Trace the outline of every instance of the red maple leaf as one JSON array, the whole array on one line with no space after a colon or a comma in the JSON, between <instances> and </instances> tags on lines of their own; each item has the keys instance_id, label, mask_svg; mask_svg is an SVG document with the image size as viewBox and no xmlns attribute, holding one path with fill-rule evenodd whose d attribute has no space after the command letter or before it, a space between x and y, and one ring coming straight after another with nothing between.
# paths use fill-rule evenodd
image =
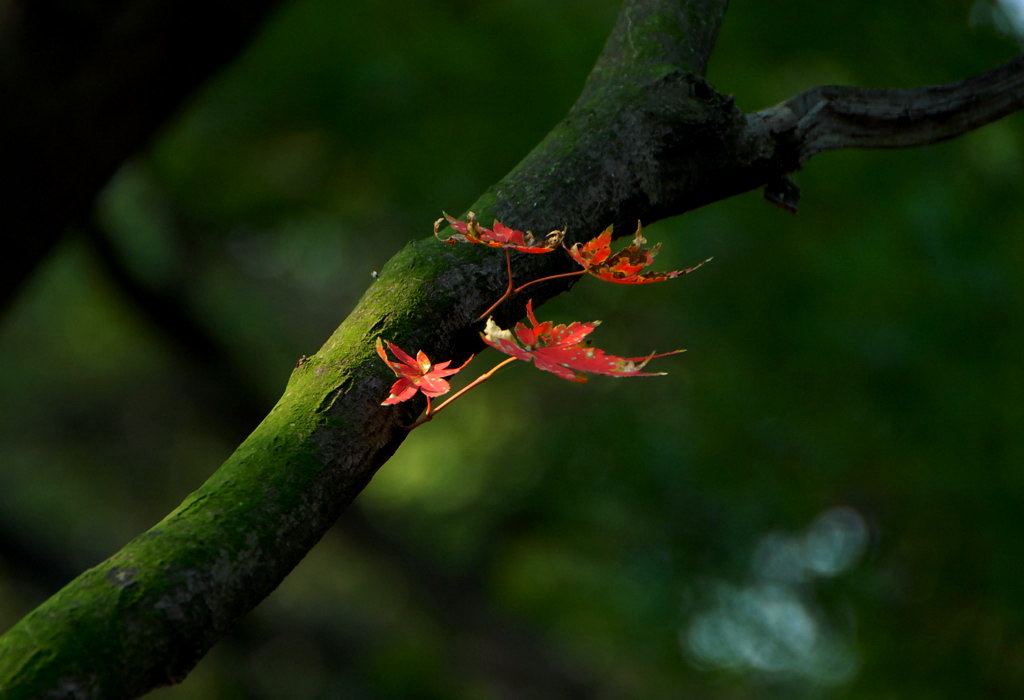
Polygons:
<instances>
[{"instance_id":1,"label":"red maple leaf","mask_svg":"<svg viewBox=\"0 0 1024 700\"><path fill-rule=\"evenodd\" d=\"M647 241L643 234L643 228L638 221L638 227L631 244L613 255L611 249L612 231L610 227L593 239L584 244L577 243L567 250L570 256L583 267L586 272L603 280L623 284L641 284L658 282L683 276L697 269L710 260L706 260L688 269L665 272L642 272L647 266L651 265L662 244L658 243L651 248L645 248Z\"/></svg>"},{"instance_id":2,"label":"red maple leaf","mask_svg":"<svg viewBox=\"0 0 1024 700\"><path fill-rule=\"evenodd\" d=\"M472 359L472 355L463 365L456 368L449 368L450 361L433 364L421 349L414 358L389 341L384 341L398 361L389 360L382 341L378 336L376 343L376 351L381 358L392 370L399 379L391 386L389 397L380 405L393 405L413 398L419 391L428 398L428 412L430 398L446 394L450 389L450 385L445 378L458 372Z\"/></svg>"},{"instance_id":3,"label":"red maple leaf","mask_svg":"<svg viewBox=\"0 0 1024 700\"><path fill-rule=\"evenodd\" d=\"M601 322L577 322L555 325L552 321L539 322L534 314L531 299L526 306L528 320L531 325L527 326L521 322L516 324L514 332L502 329L489 318L482 336L484 342L501 352L527 362L532 362L539 369L547 371L569 380L583 382L587 380L587 374L599 374L617 377L636 376L656 376L666 374L662 372L653 373L640 371L652 359L683 352L679 350L640 357L619 357L585 344L584 340Z\"/></svg>"},{"instance_id":4,"label":"red maple leaf","mask_svg":"<svg viewBox=\"0 0 1024 700\"><path fill-rule=\"evenodd\" d=\"M485 245L490 247L510 249L527 253L547 253L559 248L565 231L551 231L542 243L538 243L532 232L515 230L495 220L492 229L481 227L473 212L469 212L467 221L463 222L446 214L434 223L434 235L446 243L466 242ZM445 219L456 232L447 238L440 238L439 232L440 224Z\"/></svg>"}]
</instances>

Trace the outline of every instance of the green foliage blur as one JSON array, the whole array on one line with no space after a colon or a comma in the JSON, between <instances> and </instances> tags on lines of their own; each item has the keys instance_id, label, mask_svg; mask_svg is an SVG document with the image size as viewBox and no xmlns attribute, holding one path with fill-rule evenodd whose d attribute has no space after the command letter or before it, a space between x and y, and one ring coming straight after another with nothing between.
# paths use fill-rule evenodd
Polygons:
<instances>
[{"instance_id":1,"label":"green foliage blur","mask_svg":"<svg viewBox=\"0 0 1024 700\"><path fill-rule=\"evenodd\" d=\"M822 154L794 177L804 192L799 216L771 207L756 191L648 228L664 270L715 259L687 279L632 290L587 280L537 312L556 321L603 319L593 340L612 353L631 355L686 346L688 353L657 361L668 377L575 384L515 365L412 435L341 522L272 595L179 686L154 692L153 698L709 698L1007 698L1024 696L1024 274L1024 117L1017 115L957 140L919 150ZM98 203L96 226L73 234L37 275L0 325L0 628L11 624L78 571L99 561L160 518L209 475L271 406L300 355L314 352L373 282L371 274L409 239L427 236L441 211L460 212L522 157L570 107L618 12L612 0L391 2L296 0L285 7L237 61L203 88L142 156L123 166ZM1021 50L999 6L980 2L731 3L708 79L751 112L823 83L905 87L954 81L995 66ZM488 350L465 373L487 369L500 358Z\"/></svg>"}]
</instances>

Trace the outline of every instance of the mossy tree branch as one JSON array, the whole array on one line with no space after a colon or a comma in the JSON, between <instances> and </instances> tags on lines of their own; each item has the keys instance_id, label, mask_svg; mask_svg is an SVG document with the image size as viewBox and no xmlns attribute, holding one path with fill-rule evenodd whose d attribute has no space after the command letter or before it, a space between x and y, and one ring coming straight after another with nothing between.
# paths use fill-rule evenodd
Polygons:
<instances>
[{"instance_id":1,"label":"mossy tree branch","mask_svg":"<svg viewBox=\"0 0 1024 700\"><path fill-rule=\"evenodd\" d=\"M317 353L299 363L276 407L219 470L171 514L106 561L78 577L0 638L0 691L10 699L45 696L114 698L134 697L155 686L180 680L232 623L270 593L308 551L401 443L423 403L380 407L392 378L372 349L377 335L458 363L480 347L478 316L506 285L504 257L476 247L448 247L430 238L410 243L391 260L351 314ZM725 1L628 0L577 103L566 117L519 165L472 206L485 221L494 215L512 226L540 231L565 224L574 239L590 237L611 222L630 232L637 218L649 223L767 183L799 167L801 160L787 133L761 127L705 82L703 75L725 7ZM515 270L525 278L566 271L565 255L517 257ZM535 286L531 295L537 304L568 287L560 280ZM502 325L522 314L522 299L512 299L495 313Z\"/></svg>"}]
</instances>

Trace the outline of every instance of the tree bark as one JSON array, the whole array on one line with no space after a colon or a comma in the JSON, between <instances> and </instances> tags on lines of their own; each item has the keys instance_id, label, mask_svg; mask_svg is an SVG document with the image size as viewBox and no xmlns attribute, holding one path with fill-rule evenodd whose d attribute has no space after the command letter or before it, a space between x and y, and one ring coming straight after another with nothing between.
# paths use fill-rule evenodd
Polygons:
<instances>
[{"instance_id":1,"label":"tree bark","mask_svg":"<svg viewBox=\"0 0 1024 700\"><path fill-rule=\"evenodd\" d=\"M374 339L380 336L457 364L481 347L477 317L505 289L505 257L476 246L445 246L430 238L410 243L387 264L353 312L316 354L299 362L279 403L223 466L171 514L106 561L78 577L0 638L0 690L5 697L134 697L158 685L179 681L235 620L268 595L310 549L401 443L424 403L418 401L382 408L393 377L374 352ZM624 233L632 231L637 218L649 223L775 181L801 166L800 133L788 120L743 115L702 78L725 7L725 0L628 0L581 96L568 115L522 162L472 206L482 220L497 217L515 227L542 231L565 224L571 240L590 238L612 222ZM516 256L513 267L521 280L568 270L567 255ZM531 287L535 305L570 287L570 282L557 280ZM513 298L494 314L502 326L522 315L525 298ZM1020 107L1020 59L1008 65L1004 83L1014 85ZM1002 108L960 123L963 131L1006 112Z\"/></svg>"}]
</instances>

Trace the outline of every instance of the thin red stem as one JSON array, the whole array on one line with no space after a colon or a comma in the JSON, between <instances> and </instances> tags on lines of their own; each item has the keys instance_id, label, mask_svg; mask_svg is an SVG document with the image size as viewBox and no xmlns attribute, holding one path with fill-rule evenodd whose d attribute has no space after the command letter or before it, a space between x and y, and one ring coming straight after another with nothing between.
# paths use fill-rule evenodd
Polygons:
<instances>
[{"instance_id":1,"label":"thin red stem","mask_svg":"<svg viewBox=\"0 0 1024 700\"><path fill-rule=\"evenodd\" d=\"M537 283L557 279L578 276L585 274L586 269L576 271L552 275L536 279L526 283L512 290L512 294L517 294L527 287Z\"/></svg>"},{"instance_id":2,"label":"thin red stem","mask_svg":"<svg viewBox=\"0 0 1024 700\"><path fill-rule=\"evenodd\" d=\"M428 408L422 417L408 427L409 431L431 420L435 415L441 411L451 403L475 387L491 378L499 369L517 360L515 357L509 357L475 379L470 383L448 398L431 411L428 398Z\"/></svg>"},{"instance_id":3,"label":"thin red stem","mask_svg":"<svg viewBox=\"0 0 1024 700\"><path fill-rule=\"evenodd\" d=\"M508 284L506 289L502 296L477 318L476 321L482 320L488 317L497 307L511 296L513 292L513 283L510 253L508 248L504 248L507 270Z\"/></svg>"}]
</instances>

